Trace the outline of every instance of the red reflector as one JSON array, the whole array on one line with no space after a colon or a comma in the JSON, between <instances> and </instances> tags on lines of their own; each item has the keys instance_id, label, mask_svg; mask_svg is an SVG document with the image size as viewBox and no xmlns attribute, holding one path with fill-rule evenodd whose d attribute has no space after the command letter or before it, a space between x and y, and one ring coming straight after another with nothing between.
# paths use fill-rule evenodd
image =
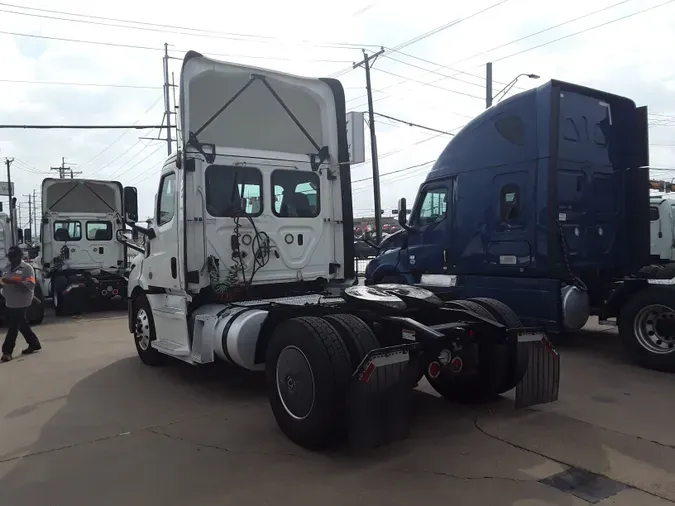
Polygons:
<instances>
[{"instance_id":1,"label":"red reflector","mask_svg":"<svg viewBox=\"0 0 675 506\"><path fill-rule=\"evenodd\" d=\"M428 369L428 374L431 378L435 379L436 378L440 375L441 369L441 365L436 361L434 361L429 364Z\"/></svg>"},{"instance_id":2,"label":"red reflector","mask_svg":"<svg viewBox=\"0 0 675 506\"><path fill-rule=\"evenodd\" d=\"M456 373L462 372L461 371L463 367L463 360L459 357L455 357L451 360L450 364L453 372Z\"/></svg>"},{"instance_id":3,"label":"red reflector","mask_svg":"<svg viewBox=\"0 0 675 506\"><path fill-rule=\"evenodd\" d=\"M469 329L468 332L468 336L473 338L474 336L475 338L475 331L473 329Z\"/></svg>"},{"instance_id":4,"label":"red reflector","mask_svg":"<svg viewBox=\"0 0 675 506\"><path fill-rule=\"evenodd\" d=\"M369 381L370 377L374 371L376 367L374 363L375 362L370 362L370 363L365 370L362 375L360 379L364 383Z\"/></svg>"}]
</instances>

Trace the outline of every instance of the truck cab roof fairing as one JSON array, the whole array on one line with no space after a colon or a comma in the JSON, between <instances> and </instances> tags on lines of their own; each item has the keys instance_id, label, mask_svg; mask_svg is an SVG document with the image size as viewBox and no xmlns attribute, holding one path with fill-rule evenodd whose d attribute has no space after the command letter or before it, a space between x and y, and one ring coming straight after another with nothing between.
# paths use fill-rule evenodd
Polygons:
<instances>
[{"instance_id":1,"label":"truck cab roof fairing","mask_svg":"<svg viewBox=\"0 0 675 506\"><path fill-rule=\"evenodd\" d=\"M200 145L210 145L222 148L235 148L270 152L309 155L318 155L325 147L334 162L337 158L336 104L333 92L328 84L318 79L298 77L265 69L222 62L205 57L198 53L191 51L186 54L181 71L180 90L180 127L183 145L194 144L194 136Z\"/></svg>"},{"instance_id":2,"label":"truck cab roof fairing","mask_svg":"<svg viewBox=\"0 0 675 506\"><path fill-rule=\"evenodd\" d=\"M63 213L99 213L122 212L122 184L116 181L108 181L77 179L63 179L47 178L42 181L42 212Z\"/></svg>"}]
</instances>

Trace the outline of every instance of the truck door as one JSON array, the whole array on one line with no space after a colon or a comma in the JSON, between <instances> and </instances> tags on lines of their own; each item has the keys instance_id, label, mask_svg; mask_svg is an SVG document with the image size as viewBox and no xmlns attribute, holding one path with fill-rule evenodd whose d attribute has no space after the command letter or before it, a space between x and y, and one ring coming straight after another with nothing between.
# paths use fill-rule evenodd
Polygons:
<instances>
[{"instance_id":1,"label":"truck door","mask_svg":"<svg viewBox=\"0 0 675 506\"><path fill-rule=\"evenodd\" d=\"M155 213L154 226L157 235L150 243L150 254L144 262L148 269L149 285L163 288L180 289L179 276L178 244L179 240L178 227L179 214L178 209L177 179L176 172L172 171L166 173L161 177Z\"/></svg>"},{"instance_id":2,"label":"truck door","mask_svg":"<svg viewBox=\"0 0 675 506\"><path fill-rule=\"evenodd\" d=\"M413 228L409 234L407 256L402 254L402 261L408 264L403 266L411 273L443 273L452 265L449 241L450 237L452 217L451 208L453 180L446 180L438 182L431 182L422 187L418 198L412 211L410 224Z\"/></svg>"}]
</instances>

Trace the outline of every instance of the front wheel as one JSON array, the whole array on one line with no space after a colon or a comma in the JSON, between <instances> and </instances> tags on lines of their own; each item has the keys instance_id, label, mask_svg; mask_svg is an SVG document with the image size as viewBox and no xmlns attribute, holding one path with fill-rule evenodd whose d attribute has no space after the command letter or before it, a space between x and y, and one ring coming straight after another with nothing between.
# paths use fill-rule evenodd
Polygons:
<instances>
[{"instance_id":1,"label":"front wheel","mask_svg":"<svg viewBox=\"0 0 675 506\"><path fill-rule=\"evenodd\" d=\"M154 366L164 365L167 357L151 346L151 342L156 339L154 321L149 303L145 295L141 295L133 302L133 319L134 339L137 352L142 362L147 365Z\"/></svg>"},{"instance_id":2,"label":"front wheel","mask_svg":"<svg viewBox=\"0 0 675 506\"><path fill-rule=\"evenodd\" d=\"M675 289L669 287L651 286L632 295L622 308L618 318L619 334L632 360L647 368L667 372L675 372Z\"/></svg>"}]
</instances>

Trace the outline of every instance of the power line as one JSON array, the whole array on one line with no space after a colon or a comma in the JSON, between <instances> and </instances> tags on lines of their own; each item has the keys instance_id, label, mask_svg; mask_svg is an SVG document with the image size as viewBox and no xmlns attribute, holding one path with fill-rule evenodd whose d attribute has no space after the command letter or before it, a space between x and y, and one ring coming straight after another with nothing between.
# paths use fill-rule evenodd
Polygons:
<instances>
[{"instance_id":1,"label":"power line","mask_svg":"<svg viewBox=\"0 0 675 506\"><path fill-rule=\"evenodd\" d=\"M121 140L122 138L128 134L128 131L125 131L112 142L102 150L86 162L83 163L80 167L87 165L97 158L111 147ZM140 122L142 118L152 110L159 102L164 97L161 93L158 98L144 111L136 122L136 124ZM93 172L92 175L98 173L102 170L100 168Z\"/></svg>"},{"instance_id":2,"label":"power line","mask_svg":"<svg viewBox=\"0 0 675 506\"><path fill-rule=\"evenodd\" d=\"M68 86L96 87L117 88L147 89L161 89L161 86L133 85L113 84L91 83L64 82L46 81L19 80L9 79L0 79L0 82L8 83L25 84L45 85Z\"/></svg>"},{"instance_id":3,"label":"power line","mask_svg":"<svg viewBox=\"0 0 675 506\"><path fill-rule=\"evenodd\" d=\"M380 178L390 175L406 171L422 167L430 164L436 161L435 159L423 163L410 166L400 169L381 174ZM372 177L368 177L353 181L352 180L352 184L370 180L374 178Z\"/></svg>"},{"instance_id":4,"label":"power line","mask_svg":"<svg viewBox=\"0 0 675 506\"><path fill-rule=\"evenodd\" d=\"M390 49L388 48L387 50L396 52L401 49L409 46L456 25L461 23L487 11L504 3L510 0L501 0L498 2L481 10L475 12L463 18L456 19L431 30L420 35L407 40ZM351 71L355 68L352 66L344 69L333 74L331 77L339 77Z\"/></svg>"},{"instance_id":5,"label":"power line","mask_svg":"<svg viewBox=\"0 0 675 506\"><path fill-rule=\"evenodd\" d=\"M57 14L57 16L27 12L21 12L4 9L0 9L1 12L24 16L79 23L161 33L167 33L206 38L218 38L228 40L234 40L242 42L257 42L278 44L280 41L295 45L308 45L316 47L339 49L357 49L363 47L380 47L372 44L361 44L338 42L315 42L307 40L292 41L278 37L264 36L253 34L243 34L195 28L138 21L53 10L28 7L3 3L0 3L2 6L53 14ZM84 18L80 19L65 18L60 16L68 16Z\"/></svg>"},{"instance_id":6,"label":"power line","mask_svg":"<svg viewBox=\"0 0 675 506\"><path fill-rule=\"evenodd\" d=\"M127 169L122 173L117 176L118 177L128 172L136 167L152 156L159 151L159 149L164 146L160 145L153 151L144 158L132 166ZM156 174L152 172L145 177L145 178L138 180L138 175L130 180L129 183L130 184L135 181L138 183L142 182ZM143 176L143 173L139 174Z\"/></svg>"},{"instance_id":7,"label":"power line","mask_svg":"<svg viewBox=\"0 0 675 506\"><path fill-rule=\"evenodd\" d=\"M430 74L443 69L453 70L451 67L463 62L508 46L535 36L583 19L599 13L619 6L634 0L623 0L619 2L568 20L546 28L498 45L445 65L440 65L432 70L427 70L427 73ZM382 92L405 83L408 79L404 79L398 82L374 91ZM445 80L448 77L443 77L428 82L432 84ZM399 53L413 58L422 59L406 53L403 53L399 51ZM452 77L459 75L462 71L457 71ZM382 97L377 100L383 100L388 97ZM424 60L429 63L433 63L427 60Z\"/></svg>"},{"instance_id":8,"label":"power line","mask_svg":"<svg viewBox=\"0 0 675 506\"><path fill-rule=\"evenodd\" d=\"M624 20L653 10L666 5L673 3L675 0L667 0L667 1L652 7L646 8L624 16L608 21L568 35L563 36L558 38L511 54L503 57L491 60L493 63L501 61L545 46L578 35Z\"/></svg>"},{"instance_id":9,"label":"power line","mask_svg":"<svg viewBox=\"0 0 675 506\"><path fill-rule=\"evenodd\" d=\"M155 129L164 128L164 125L84 125L10 125L12 124L5 125L0 125L0 129L79 129L83 130L96 129L139 129L143 130L148 129Z\"/></svg>"},{"instance_id":10,"label":"power line","mask_svg":"<svg viewBox=\"0 0 675 506\"><path fill-rule=\"evenodd\" d=\"M411 121L404 120L390 116L385 114L374 112L375 115L383 117L393 121L395 121L409 126L431 131L434 132L451 136L454 136L455 134L449 132L418 124L410 122Z\"/></svg>"},{"instance_id":11,"label":"power line","mask_svg":"<svg viewBox=\"0 0 675 506\"><path fill-rule=\"evenodd\" d=\"M481 100L482 102L483 98L481 97L467 93L436 85L432 83L427 83L409 77L403 76L399 74L378 68L374 68L373 70L387 74L397 77L406 79L412 82L415 82L427 86L449 92ZM349 102L357 99L353 99L346 101ZM675 1L675 0L668 0L671 1Z\"/></svg>"},{"instance_id":12,"label":"power line","mask_svg":"<svg viewBox=\"0 0 675 506\"><path fill-rule=\"evenodd\" d=\"M150 51L164 51L164 48L139 45L97 41L50 36L39 35L26 33L6 31L0 30L0 34L5 35L56 41L83 44L87 44L125 49L143 50ZM208 56L235 58L247 58L251 59L295 61L325 63L349 63L349 60L308 59L302 58L292 58L281 56L264 56L243 54L221 53L204 53ZM170 49L170 51L177 52L188 52L184 50Z\"/></svg>"}]
</instances>

